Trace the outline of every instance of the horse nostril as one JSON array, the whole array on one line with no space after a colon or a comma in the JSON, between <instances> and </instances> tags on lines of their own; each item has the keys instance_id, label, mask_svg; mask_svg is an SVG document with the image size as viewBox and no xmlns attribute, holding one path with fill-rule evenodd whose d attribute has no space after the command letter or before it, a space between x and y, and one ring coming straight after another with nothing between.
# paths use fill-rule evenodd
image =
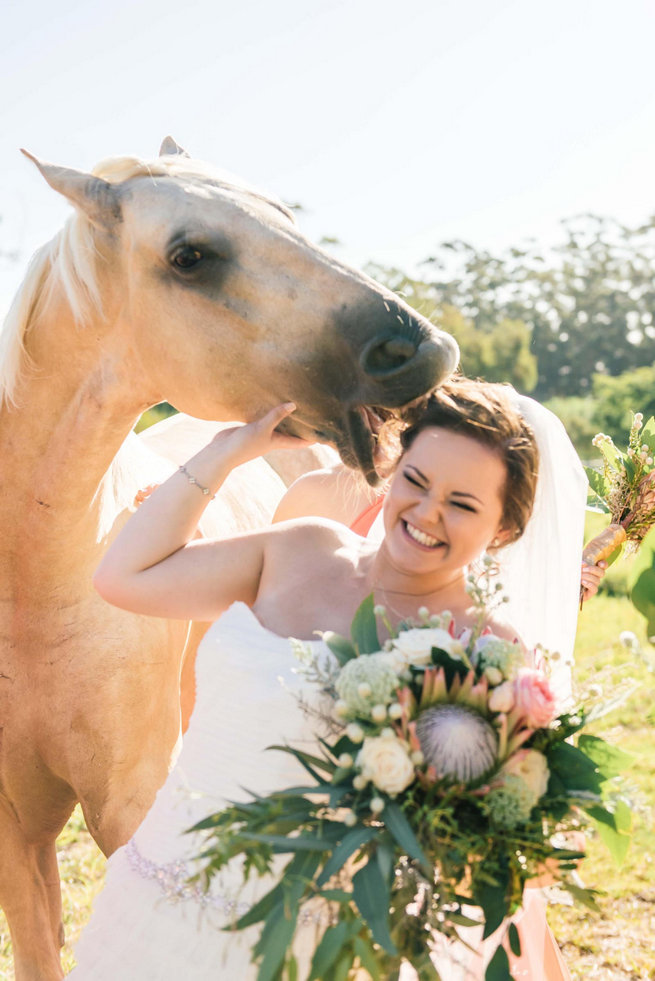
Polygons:
<instances>
[{"instance_id":1,"label":"horse nostril","mask_svg":"<svg viewBox=\"0 0 655 981\"><path fill-rule=\"evenodd\" d=\"M392 337L381 341L377 340L368 345L362 355L361 363L364 370L368 375L375 376L386 375L394 372L401 368L415 356L418 346L412 340L402 337Z\"/></svg>"}]
</instances>

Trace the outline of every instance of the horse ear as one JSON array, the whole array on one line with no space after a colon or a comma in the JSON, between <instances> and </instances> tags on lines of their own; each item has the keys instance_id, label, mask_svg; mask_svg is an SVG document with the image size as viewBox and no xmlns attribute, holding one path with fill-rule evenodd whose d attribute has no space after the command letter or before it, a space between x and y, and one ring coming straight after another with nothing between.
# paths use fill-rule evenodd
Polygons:
<instances>
[{"instance_id":1,"label":"horse ear","mask_svg":"<svg viewBox=\"0 0 655 981\"><path fill-rule=\"evenodd\" d=\"M112 230L122 219L119 195L116 186L92 175L72 169L58 166L41 161L22 148L22 153L35 164L49 185L55 190L63 195L77 208L84 212L91 222L107 230Z\"/></svg>"},{"instance_id":2,"label":"horse ear","mask_svg":"<svg viewBox=\"0 0 655 981\"><path fill-rule=\"evenodd\" d=\"M178 155L186 157L190 157L187 151L177 144L175 140L170 136L166 136L162 142L159 152L159 156Z\"/></svg>"}]
</instances>

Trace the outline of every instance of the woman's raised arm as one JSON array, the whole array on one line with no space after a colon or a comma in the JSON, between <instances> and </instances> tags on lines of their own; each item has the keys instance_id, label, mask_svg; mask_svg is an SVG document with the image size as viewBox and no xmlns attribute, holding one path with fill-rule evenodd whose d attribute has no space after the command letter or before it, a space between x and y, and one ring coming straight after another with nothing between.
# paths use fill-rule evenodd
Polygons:
<instances>
[{"instance_id":1,"label":"woman's raised arm","mask_svg":"<svg viewBox=\"0 0 655 981\"><path fill-rule=\"evenodd\" d=\"M136 613L171 618L213 620L236 599L253 604L256 597L268 538L276 532L264 531L218 541L193 540L199 520L207 504L233 468L274 448L286 448L299 445L299 440L274 432L277 425L296 408L292 402L274 409L255 422L223 430L182 468L157 488L128 521L106 553L94 577L94 587L108 602Z\"/></svg>"}]
</instances>

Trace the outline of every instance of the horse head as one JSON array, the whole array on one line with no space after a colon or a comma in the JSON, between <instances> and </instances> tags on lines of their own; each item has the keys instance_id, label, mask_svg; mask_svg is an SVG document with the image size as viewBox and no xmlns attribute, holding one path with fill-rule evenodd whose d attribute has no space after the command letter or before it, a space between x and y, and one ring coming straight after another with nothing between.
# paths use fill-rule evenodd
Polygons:
<instances>
[{"instance_id":1,"label":"horse head","mask_svg":"<svg viewBox=\"0 0 655 981\"><path fill-rule=\"evenodd\" d=\"M95 303L98 329L113 365L129 362L136 367L144 403L167 400L181 410L201 418L250 420L275 404L293 400L299 408L287 425L295 435L335 444L347 464L359 467L373 483L375 435L385 415L426 393L454 369L458 355L456 343L385 288L312 245L298 229L293 213L277 200L185 154L172 140L165 140L160 158L148 163L130 157L103 161L90 174L33 160L49 184L76 207L68 238L78 256L76 277L83 282L87 305Z\"/></svg>"}]
</instances>

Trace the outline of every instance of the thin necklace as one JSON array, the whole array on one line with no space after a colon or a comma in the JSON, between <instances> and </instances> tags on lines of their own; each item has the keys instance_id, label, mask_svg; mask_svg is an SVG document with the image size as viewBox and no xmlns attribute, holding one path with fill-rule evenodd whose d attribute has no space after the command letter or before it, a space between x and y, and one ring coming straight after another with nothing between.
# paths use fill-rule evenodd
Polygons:
<instances>
[{"instance_id":1,"label":"thin necklace","mask_svg":"<svg viewBox=\"0 0 655 981\"><path fill-rule=\"evenodd\" d=\"M459 574L453 580L436 589L430 589L429 591L416 593L399 590L387 589L380 583L374 584L373 590L379 592L383 601L383 605L387 606L397 617L406 618L407 614L403 614L392 605L388 598L389 594L407 598L417 600L440 593L455 584L459 578ZM435 613L440 611L431 611Z\"/></svg>"}]
</instances>

